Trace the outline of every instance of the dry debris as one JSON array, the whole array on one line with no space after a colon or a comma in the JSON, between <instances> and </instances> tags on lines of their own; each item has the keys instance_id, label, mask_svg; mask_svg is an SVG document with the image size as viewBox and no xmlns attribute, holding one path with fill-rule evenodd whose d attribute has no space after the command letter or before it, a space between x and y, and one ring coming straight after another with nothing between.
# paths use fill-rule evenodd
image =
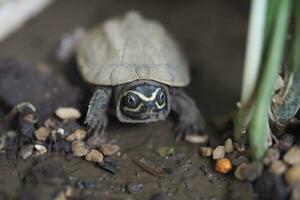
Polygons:
<instances>
[{"instance_id":1,"label":"dry debris","mask_svg":"<svg viewBox=\"0 0 300 200\"><path fill-rule=\"evenodd\" d=\"M142 157L136 157L132 159L132 162L142 169L151 174L158 177L167 177L167 175L164 169L164 168L159 165L158 165L153 162Z\"/></svg>"}]
</instances>

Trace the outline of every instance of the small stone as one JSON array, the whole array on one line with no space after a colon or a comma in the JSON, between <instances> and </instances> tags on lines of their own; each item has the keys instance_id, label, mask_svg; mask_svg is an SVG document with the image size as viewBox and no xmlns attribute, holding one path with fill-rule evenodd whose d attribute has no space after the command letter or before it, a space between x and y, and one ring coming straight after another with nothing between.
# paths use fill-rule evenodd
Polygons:
<instances>
[{"instance_id":1,"label":"small stone","mask_svg":"<svg viewBox=\"0 0 300 200\"><path fill-rule=\"evenodd\" d=\"M288 184L291 185L295 185L295 184L300 182L300 165L296 166L294 166L288 169L285 175L285 179Z\"/></svg>"},{"instance_id":2,"label":"small stone","mask_svg":"<svg viewBox=\"0 0 300 200\"><path fill-rule=\"evenodd\" d=\"M74 189L70 186L66 186L65 189L65 193L66 197L72 197L73 193L74 193Z\"/></svg>"},{"instance_id":3,"label":"small stone","mask_svg":"<svg viewBox=\"0 0 300 200\"><path fill-rule=\"evenodd\" d=\"M226 158L220 158L222 159L218 159L216 162L215 169L217 172L225 174L231 171L232 167L230 160Z\"/></svg>"},{"instance_id":4,"label":"small stone","mask_svg":"<svg viewBox=\"0 0 300 200\"><path fill-rule=\"evenodd\" d=\"M299 183L297 184L293 187L293 189L291 195L291 200L300 200L300 183Z\"/></svg>"},{"instance_id":5,"label":"small stone","mask_svg":"<svg viewBox=\"0 0 300 200\"><path fill-rule=\"evenodd\" d=\"M24 160L28 159L31 155L32 156L34 148L34 146L30 144L31 145L27 145L23 146L19 152L19 156Z\"/></svg>"},{"instance_id":6,"label":"small stone","mask_svg":"<svg viewBox=\"0 0 300 200\"><path fill-rule=\"evenodd\" d=\"M165 157L173 155L175 151L174 147L167 146L159 148L158 153L161 157Z\"/></svg>"},{"instance_id":7,"label":"small stone","mask_svg":"<svg viewBox=\"0 0 300 200\"><path fill-rule=\"evenodd\" d=\"M77 130L73 133L72 133L66 137L66 141L71 142L73 142L75 140L83 140L86 136L86 131L78 129L79 130Z\"/></svg>"},{"instance_id":8,"label":"small stone","mask_svg":"<svg viewBox=\"0 0 300 200\"><path fill-rule=\"evenodd\" d=\"M287 167L284 162L283 162L280 160L275 160L275 162L274 160L270 166L269 170L272 174L280 176L278 175L281 175L286 172L287 168Z\"/></svg>"},{"instance_id":9,"label":"small stone","mask_svg":"<svg viewBox=\"0 0 300 200\"><path fill-rule=\"evenodd\" d=\"M239 152L244 152L245 150L245 145L244 144L236 143L235 141L234 146L238 151Z\"/></svg>"},{"instance_id":10,"label":"small stone","mask_svg":"<svg viewBox=\"0 0 300 200\"><path fill-rule=\"evenodd\" d=\"M143 188L143 184L141 183L130 183L127 187L127 191L130 193L136 193L141 192Z\"/></svg>"},{"instance_id":11,"label":"small stone","mask_svg":"<svg viewBox=\"0 0 300 200\"><path fill-rule=\"evenodd\" d=\"M64 120L77 119L81 117L81 113L76 108L68 107L58 107L60 108L56 109L55 114L60 118Z\"/></svg>"},{"instance_id":12,"label":"small stone","mask_svg":"<svg viewBox=\"0 0 300 200\"><path fill-rule=\"evenodd\" d=\"M233 166L238 166L244 163L249 163L249 160L246 156L242 155L237 157L232 159L231 161Z\"/></svg>"},{"instance_id":13,"label":"small stone","mask_svg":"<svg viewBox=\"0 0 300 200\"><path fill-rule=\"evenodd\" d=\"M88 150L84 142L83 141L75 140L74 142L73 140L71 147L72 151L75 156L80 157L85 156L88 152Z\"/></svg>"},{"instance_id":14,"label":"small stone","mask_svg":"<svg viewBox=\"0 0 300 200\"><path fill-rule=\"evenodd\" d=\"M101 145L100 145L99 149L103 154L105 156L110 156L114 154L120 150L120 147L118 145L108 144L103 144Z\"/></svg>"},{"instance_id":15,"label":"small stone","mask_svg":"<svg viewBox=\"0 0 300 200\"><path fill-rule=\"evenodd\" d=\"M35 156L40 156L46 153L47 153L47 148L44 146L39 144L35 144L34 147L36 149Z\"/></svg>"},{"instance_id":16,"label":"small stone","mask_svg":"<svg viewBox=\"0 0 300 200\"><path fill-rule=\"evenodd\" d=\"M234 151L234 148L233 143L231 138L227 138L224 143L225 152L228 153L230 153Z\"/></svg>"},{"instance_id":17,"label":"small stone","mask_svg":"<svg viewBox=\"0 0 300 200\"><path fill-rule=\"evenodd\" d=\"M297 146L292 147L286 154L285 154L283 158L284 162L285 162L290 165L299 165L300 163L300 148Z\"/></svg>"},{"instance_id":18,"label":"small stone","mask_svg":"<svg viewBox=\"0 0 300 200\"><path fill-rule=\"evenodd\" d=\"M208 135L201 135L189 134L185 136L185 141L196 144L200 144L205 143L208 141Z\"/></svg>"},{"instance_id":19,"label":"small stone","mask_svg":"<svg viewBox=\"0 0 300 200\"><path fill-rule=\"evenodd\" d=\"M92 149L89 151L90 152L86 154L85 158L87 161L98 162L102 162L103 160L103 154L97 150L96 149Z\"/></svg>"},{"instance_id":20,"label":"small stone","mask_svg":"<svg viewBox=\"0 0 300 200\"><path fill-rule=\"evenodd\" d=\"M216 147L213 151L213 154L212 152L213 158L214 160L223 158L225 155L225 150L224 146L220 145Z\"/></svg>"},{"instance_id":21,"label":"small stone","mask_svg":"<svg viewBox=\"0 0 300 200\"><path fill-rule=\"evenodd\" d=\"M44 141L46 140L50 133L50 130L47 128L45 127L41 127L34 132L36 133L34 133L37 140Z\"/></svg>"},{"instance_id":22,"label":"small stone","mask_svg":"<svg viewBox=\"0 0 300 200\"><path fill-rule=\"evenodd\" d=\"M65 196L65 192L63 191L59 192L53 199L54 200L67 200L67 197Z\"/></svg>"},{"instance_id":23,"label":"small stone","mask_svg":"<svg viewBox=\"0 0 300 200\"><path fill-rule=\"evenodd\" d=\"M50 129L55 127L55 123L51 118L47 118L49 119L45 120L44 125L45 127Z\"/></svg>"},{"instance_id":24,"label":"small stone","mask_svg":"<svg viewBox=\"0 0 300 200\"><path fill-rule=\"evenodd\" d=\"M276 148L269 148L266 153L265 158L264 156L263 162L265 165L269 165L274 161L278 160L280 156L280 153L278 149Z\"/></svg>"},{"instance_id":25,"label":"small stone","mask_svg":"<svg viewBox=\"0 0 300 200\"><path fill-rule=\"evenodd\" d=\"M213 149L210 147L200 147L200 152L203 157L210 157L212 155Z\"/></svg>"},{"instance_id":26,"label":"small stone","mask_svg":"<svg viewBox=\"0 0 300 200\"><path fill-rule=\"evenodd\" d=\"M278 143L278 148L282 151L286 151L288 150L293 146L294 142L295 139L293 135L289 134L285 134L279 138Z\"/></svg>"},{"instance_id":27,"label":"small stone","mask_svg":"<svg viewBox=\"0 0 300 200\"><path fill-rule=\"evenodd\" d=\"M64 129L62 128L58 128L56 131L57 133L63 136L65 133Z\"/></svg>"},{"instance_id":28,"label":"small stone","mask_svg":"<svg viewBox=\"0 0 300 200\"><path fill-rule=\"evenodd\" d=\"M235 172L235 176L238 180L243 181L249 181L251 182L255 180L261 176L263 171L263 165L261 162L257 161L253 162L248 164L244 163L237 167L236 171Z\"/></svg>"}]
</instances>

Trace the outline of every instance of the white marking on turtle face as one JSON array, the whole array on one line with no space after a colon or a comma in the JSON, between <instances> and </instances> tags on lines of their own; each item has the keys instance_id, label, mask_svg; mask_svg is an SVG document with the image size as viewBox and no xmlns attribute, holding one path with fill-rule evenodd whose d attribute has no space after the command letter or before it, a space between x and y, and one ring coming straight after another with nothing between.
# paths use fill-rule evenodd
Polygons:
<instances>
[{"instance_id":1,"label":"white marking on turtle face","mask_svg":"<svg viewBox=\"0 0 300 200\"><path fill-rule=\"evenodd\" d=\"M141 103L135 108L130 108L126 106L122 109L133 112L137 112L141 109L140 108L145 104Z\"/></svg>"},{"instance_id":2,"label":"white marking on turtle face","mask_svg":"<svg viewBox=\"0 0 300 200\"><path fill-rule=\"evenodd\" d=\"M158 109L162 109L166 104L165 102L161 105L158 104L158 102L155 102L155 104Z\"/></svg>"},{"instance_id":3,"label":"white marking on turtle face","mask_svg":"<svg viewBox=\"0 0 300 200\"><path fill-rule=\"evenodd\" d=\"M130 91L125 92L124 96L125 96L129 93L132 93L137 95L138 97L139 95L139 98L147 102L149 101L153 101L156 97L158 92L159 92L161 88L157 88L152 94L151 97L148 97L143 94L133 90L128 90Z\"/></svg>"}]
</instances>

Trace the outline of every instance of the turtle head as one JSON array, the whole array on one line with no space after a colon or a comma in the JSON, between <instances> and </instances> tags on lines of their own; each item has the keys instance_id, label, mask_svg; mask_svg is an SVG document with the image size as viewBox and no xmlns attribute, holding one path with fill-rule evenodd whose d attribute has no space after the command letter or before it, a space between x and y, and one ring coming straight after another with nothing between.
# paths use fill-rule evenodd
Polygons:
<instances>
[{"instance_id":1,"label":"turtle head","mask_svg":"<svg viewBox=\"0 0 300 200\"><path fill-rule=\"evenodd\" d=\"M170 108L169 101L170 103L168 88L164 85L148 81L149 82L143 82L135 84L130 84L131 86L125 88L119 98L119 105L118 103L120 113L118 113L123 115L119 117L120 121L133 122L146 122L157 121L163 119L165 119L169 112Z\"/></svg>"}]
</instances>

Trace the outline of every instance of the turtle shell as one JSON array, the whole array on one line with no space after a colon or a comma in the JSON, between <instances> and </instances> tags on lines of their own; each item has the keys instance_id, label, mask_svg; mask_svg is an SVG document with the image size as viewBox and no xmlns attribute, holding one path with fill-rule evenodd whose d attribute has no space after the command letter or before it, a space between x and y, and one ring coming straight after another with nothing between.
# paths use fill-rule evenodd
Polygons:
<instances>
[{"instance_id":1,"label":"turtle shell","mask_svg":"<svg viewBox=\"0 0 300 200\"><path fill-rule=\"evenodd\" d=\"M78 45L77 54L77 59L80 72L85 80L91 84L100 85L118 85L137 80L153 80L171 86L181 87L186 86L189 82L189 71L186 63L176 44L169 34L165 30L160 23L144 19L138 12L128 12L123 19L118 18L114 18L91 30Z\"/></svg>"}]
</instances>

